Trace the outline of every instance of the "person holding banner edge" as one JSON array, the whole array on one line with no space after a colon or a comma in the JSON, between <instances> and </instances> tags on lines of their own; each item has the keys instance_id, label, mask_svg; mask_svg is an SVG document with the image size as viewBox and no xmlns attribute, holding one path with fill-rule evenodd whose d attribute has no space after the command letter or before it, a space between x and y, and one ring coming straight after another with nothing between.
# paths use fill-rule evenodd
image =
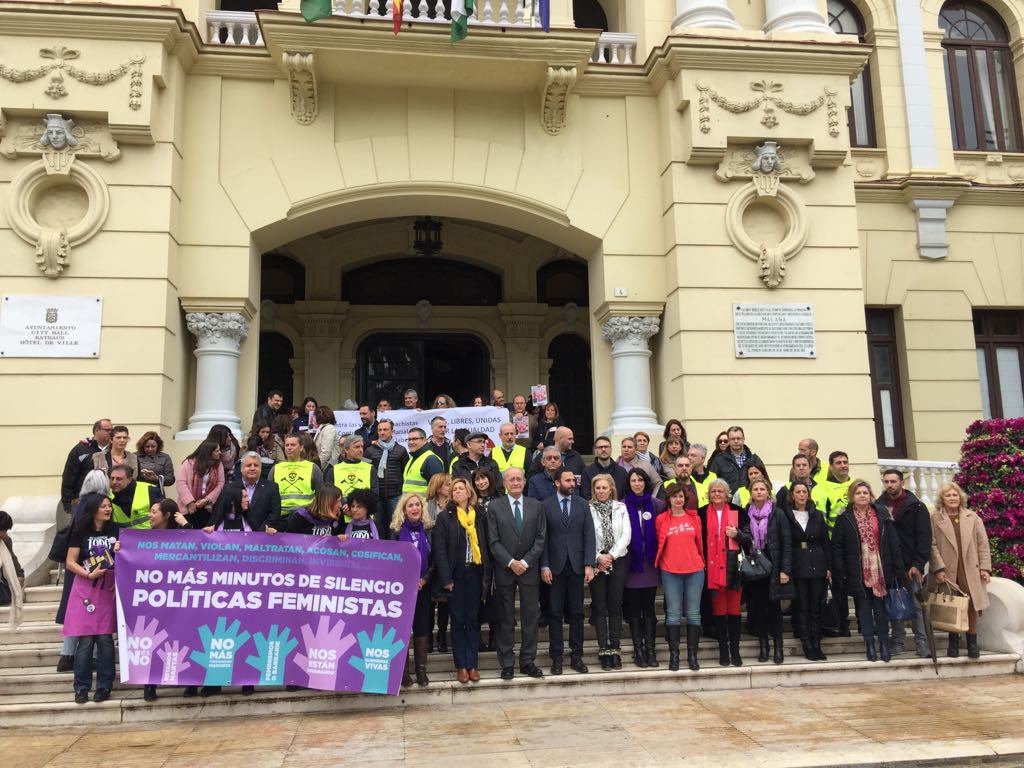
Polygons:
<instances>
[{"instance_id":1,"label":"person holding banner edge","mask_svg":"<svg viewBox=\"0 0 1024 768\"><path fill-rule=\"evenodd\" d=\"M391 525L391 539L399 541L406 541L416 547L420 560L419 582L415 609L413 617L413 650L415 662L415 683L421 687L429 684L427 673L427 643L430 632L430 618L432 607L431 593L436 591L434 555L435 522L428 512L423 498L417 494L404 494L399 500ZM402 683L403 687L409 687L413 681L409 671L408 657Z\"/></svg>"}]
</instances>

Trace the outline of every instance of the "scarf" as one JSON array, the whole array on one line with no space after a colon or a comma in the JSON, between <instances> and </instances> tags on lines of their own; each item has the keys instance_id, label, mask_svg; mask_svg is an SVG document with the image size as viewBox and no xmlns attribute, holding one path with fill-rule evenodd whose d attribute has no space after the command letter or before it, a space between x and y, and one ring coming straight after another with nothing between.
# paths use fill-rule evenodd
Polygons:
<instances>
[{"instance_id":1,"label":"scarf","mask_svg":"<svg viewBox=\"0 0 1024 768\"><path fill-rule=\"evenodd\" d=\"M16 574L12 553L4 543L0 541L0 573L9 586L12 596L9 611L9 625L12 630L20 625L24 596L23 592Z\"/></svg>"},{"instance_id":2,"label":"scarf","mask_svg":"<svg viewBox=\"0 0 1024 768\"><path fill-rule=\"evenodd\" d=\"M657 551L657 539L654 519L655 511L652 495L648 493L639 497L631 492L626 495L624 500L628 511L631 528L631 539L629 548L630 556L630 572L635 573L642 573L645 568L645 563L653 567ZM642 517L645 513L649 516L649 520Z\"/></svg>"},{"instance_id":3,"label":"scarf","mask_svg":"<svg viewBox=\"0 0 1024 768\"><path fill-rule=\"evenodd\" d=\"M614 544L614 536L612 520L613 501L610 499L604 502L596 501L592 501L591 505L597 516L599 524L598 537L598 552L609 552Z\"/></svg>"},{"instance_id":4,"label":"scarf","mask_svg":"<svg viewBox=\"0 0 1024 768\"><path fill-rule=\"evenodd\" d=\"M877 597L884 597L887 592L880 552L880 522L874 509L870 508L862 512L853 507L853 512L859 536L863 583Z\"/></svg>"},{"instance_id":5,"label":"scarf","mask_svg":"<svg viewBox=\"0 0 1024 768\"><path fill-rule=\"evenodd\" d=\"M708 590L729 589L728 558L728 551L739 549L735 539L728 538L725 533L726 527L738 525L738 512L726 503L723 509L721 520L721 524L718 523L716 510L710 504L707 508L707 551L706 555L707 573L707 586Z\"/></svg>"},{"instance_id":6,"label":"scarf","mask_svg":"<svg viewBox=\"0 0 1024 768\"><path fill-rule=\"evenodd\" d=\"M475 525L476 517L476 511L474 507L467 511L460 507L456 507L456 512L459 523L465 531L468 543L470 548L473 564L478 565L482 564L482 557Z\"/></svg>"},{"instance_id":7,"label":"scarf","mask_svg":"<svg viewBox=\"0 0 1024 768\"><path fill-rule=\"evenodd\" d=\"M748 513L750 521L750 528L754 546L761 550L765 549L769 517L772 511L773 506L771 500L767 500L759 511L752 502L748 508Z\"/></svg>"},{"instance_id":8,"label":"scarf","mask_svg":"<svg viewBox=\"0 0 1024 768\"><path fill-rule=\"evenodd\" d=\"M393 437L391 441L378 440L378 446L382 449L382 453L380 457L377 472L377 476L379 479L383 479L385 475L385 470L390 451L396 447L396 439Z\"/></svg>"},{"instance_id":9,"label":"scarf","mask_svg":"<svg viewBox=\"0 0 1024 768\"><path fill-rule=\"evenodd\" d=\"M887 496L885 497L885 501L891 512L894 521L898 521L901 516L907 500L907 493L905 489L898 497L894 498Z\"/></svg>"},{"instance_id":10,"label":"scarf","mask_svg":"<svg viewBox=\"0 0 1024 768\"><path fill-rule=\"evenodd\" d=\"M407 520L402 523L399 532L399 540L409 542L415 545L418 551L421 561L421 567L420 572L421 576L427 571L430 559L431 551L431 547L422 520L417 523L412 523Z\"/></svg>"}]
</instances>

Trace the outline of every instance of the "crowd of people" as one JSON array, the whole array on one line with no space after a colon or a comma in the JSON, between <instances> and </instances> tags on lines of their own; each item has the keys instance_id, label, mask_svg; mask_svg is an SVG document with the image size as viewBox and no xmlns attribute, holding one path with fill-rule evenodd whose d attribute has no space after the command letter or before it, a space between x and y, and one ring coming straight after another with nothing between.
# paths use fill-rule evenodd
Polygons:
<instances>
[{"instance_id":1,"label":"crowd of people","mask_svg":"<svg viewBox=\"0 0 1024 768\"><path fill-rule=\"evenodd\" d=\"M906 651L906 621L889 621L883 602L889 590L921 581L955 584L971 598L966 655L977 658L976 614L986 607L991 565L984 526L955 482L942 486L933 512L909 491L898 468L883 471L879 495L868 480L852 478L848 454L834 449L823 463L815 439L800 440L786 481L774 484L762 459L746 445L744 429L733 425L716 436L712 449L690 440L682 422L670 418L657 448L644 431L620 440L617 459L609 436L596 438L590 463L574 448L574 435L552 402L534 414L521 394L508 405L497 389L487 404L510 409L489 452L487 434L458 429L449 440L447 420L437 415L426 430L412 427L400 445L385 401L358 405L361 426L351 434L339 434L332 410L309 397L298 410L281 414L282 394L272 390L256 413L243 447L228 427L219 426L176 468L156 432L146 432L129 451L129 430L103 418L67 456L61 498L72 519L59 621L65 637L58 671L74 671L75 701L87 701L96 669L96 702L109 697L113 681L114 606L112 569L119 531L126 528L227 530L337 537L343 541L388 538L411 543L420 555L419 589L413 618L412 649L402 683L428 685L427 654L451 652L459 683L479 681L479 653L496 652L504 681L519 673L543 678L537 657L539 627L548 627L549 674L562 675L565 661L578 674L586 673L584 629L586 590L602 670L622 669L622 620L629 630L635 667L660 667L657 592L661 587L668 669L679 670L684 644L687 668L697 671L701 638L717 643L720 666L741 666L742 606L746 604L747 630L758 639L758 661L782 664L786 614L807 660L824 661L823 635L850 636L848 597L852 596L867 660L885 662ZM916 655L931 654L920 606L910 622ZM0 513L0 536L10 547L10 521ZM959 656L961 637L951 633L946 653ZM418 408L418 395L410 390L403 399L405 408ZM213 695L219 688L187 689L185 695ZM441 394L431 404L452 408L454 400ZM517 656L513 645L517 623L521 633ZM146 700L156 698L156 687L146 686Z\"/></svg>"}]
</instances>

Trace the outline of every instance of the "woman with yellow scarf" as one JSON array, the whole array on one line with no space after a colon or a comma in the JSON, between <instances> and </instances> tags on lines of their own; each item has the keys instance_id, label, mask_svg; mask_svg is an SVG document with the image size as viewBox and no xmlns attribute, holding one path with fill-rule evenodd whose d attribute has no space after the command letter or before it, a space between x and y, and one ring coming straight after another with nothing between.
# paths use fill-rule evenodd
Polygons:
<instances>
[{"instance_id":1,"label":"woman with yellow scarf","mask_svg":"<svg viewBox=\"0 0 1024 768\"><path fill-rule=\"evenodd\" d=\"M479 641L479 605L486 597L483 586L490 583L490 564L486 544L487 538L483 510L478 506L476 495L470 482L462 478L452 481L450 501L436 521L433 545L433 554L436 580L441 600L447 597L451 619L451 643L458 682L463 684L479 681L478 661Z\"/></svg>"}]
</instances>

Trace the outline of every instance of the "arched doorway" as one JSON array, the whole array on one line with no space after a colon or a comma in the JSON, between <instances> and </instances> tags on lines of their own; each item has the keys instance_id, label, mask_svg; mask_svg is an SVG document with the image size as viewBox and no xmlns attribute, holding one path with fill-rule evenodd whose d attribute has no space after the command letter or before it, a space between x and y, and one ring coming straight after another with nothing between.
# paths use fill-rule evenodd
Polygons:
<instances>
[{"instance_id":1,"label":"arched doorway","mask_svg":"<svg viewBox=\"0 0 1024 768\"><path fill-rule=\"evenodd\" d=\"M574 334L561 334L552 340L548 349L548 356L552 363L549 373L549 399L558 404L561 417L573 429L576 448L583 453L589 453L594 440L593 401L589 345L580 337Z\"/></svg>"},{"instance_id":2,"label":"arched doorway","mask_svg":"<svg viewBox=\"0 0 1024 768\"><path fill-rule=\"evenodd\" d=\"M435 396L442 393L452 397L459 406L471 405L474 395L488 396L490 389L489 373L490 363L488 349L478 337L468 334L377 333L365 338L359 346L358 357L359 362L358 393L359 400L376 402L380 399L388 399L393 407L401 407L404 390L411 388L419 393L421 407L428 407Z\"/></svg>"},{"instance_id":3,"label":"arched doorway","mask_svg":"<svg viewBox=\"0 0 1024 768\"><path fill-rule=\"evenodd\" d=\"M294 385L291 361L294 357L293 345L285 335L274 332L262 332L259 339L259 361L257 402L262 403L268 391L272 389L279 389L284 395L284 408L289 407L294 401Z\"/></svg>"}]
</instances>

